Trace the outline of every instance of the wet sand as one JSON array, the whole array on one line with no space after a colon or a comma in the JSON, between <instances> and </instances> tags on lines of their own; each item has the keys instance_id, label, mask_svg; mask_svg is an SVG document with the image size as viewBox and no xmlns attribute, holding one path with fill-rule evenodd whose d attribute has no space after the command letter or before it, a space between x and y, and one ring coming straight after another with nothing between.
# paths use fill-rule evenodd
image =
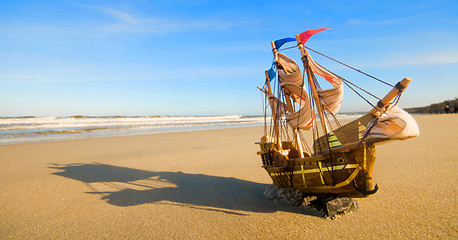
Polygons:
<instances>
[{"instance_id":1,"label":"wet sand","mask_svg":"<svg viewBox=\"0 0 458 240\"><path fill-rule=\"evenodd\" d=\"M458 129L458 114L451 115L420 115L415 117L420 127L421 136L413 139L388 143L377 147L377 158L373 177L381 189L370 198L358 199L359 209L355 212L330 220L322 217L314 210L274 203L263 196L263 190L272 182L261 166L261 160L256 154L258 146L254 144L264 132L258 127L120 137L0 146L0 239L243 239L404 239L408 238L427 239L458 239L457 201Z\"/></svg>"}]
</instances>

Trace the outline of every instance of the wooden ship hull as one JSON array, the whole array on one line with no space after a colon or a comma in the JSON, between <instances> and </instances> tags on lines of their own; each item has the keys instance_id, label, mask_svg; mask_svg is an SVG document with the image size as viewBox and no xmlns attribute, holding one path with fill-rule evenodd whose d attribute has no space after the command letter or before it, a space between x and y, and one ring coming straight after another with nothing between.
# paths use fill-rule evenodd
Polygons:
<instances>
[{"instance_id":1,"label":"wooden ship hull","mask_svg":"<svg viewBox=\"0 0 458 240\"><path fill-rule=\"evenodd\" d=\"M340 149L332 150L330 154L305 157L301 158L297 149L297 145L294 141L282 142L282 150L278 151L274 142L265 141L270 137L263 137L261 142L258 142L261 150L258 154L262 159L262 166L267 172L271 178L274 185L278 188L296 189L302 192L306 195L326 197L332 195L343 197L361 198L366 197L376 192L378 188L377 185L373 185L372 176L375 159L375 144L362 144L352 149ZM353 125L354 124L350 124L346 127Z\"/></svg>"}]
</instances>

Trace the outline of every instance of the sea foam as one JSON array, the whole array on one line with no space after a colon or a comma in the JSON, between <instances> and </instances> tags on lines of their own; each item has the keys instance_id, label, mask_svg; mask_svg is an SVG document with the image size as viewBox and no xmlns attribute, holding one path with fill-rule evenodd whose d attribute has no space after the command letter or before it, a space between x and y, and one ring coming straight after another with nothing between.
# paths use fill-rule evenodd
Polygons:
<instances>
[{"instance_id":1,"label":"sea foam","mask_svg":"<svg viewBox=\"0 0 458 240\"><path fill-rule=\"evenodd\" d=\"M137 116L133 117L129 116L110 116L102 117L82 116L60 117L6 117L0 118L0 144L9 144L29 142L34 142L69 139L93 137L114 136L158 133L163 132L186 131L236 127L261 126L265 117L255 116L229 115L223 116Z\"/></svg>"},{"instance_id":2,"label":"sea foam","mask_svg":"<svg viewBox=\"0 0 458 240\"><path fill-rule=\"evenodd\" d=\"M239 127L264 126L264 116L223 115L221 116L84 116L80 116L60 117L35 117L31 116L23 117L0 117L0 145L33 142L61 140L83 138L118 136L148 134L168 132L190 131ZM356 118L356 114L344 114L339 117L346 119ZM268 125L271 120L267 119Z\"/></svg>"}]
</instances>

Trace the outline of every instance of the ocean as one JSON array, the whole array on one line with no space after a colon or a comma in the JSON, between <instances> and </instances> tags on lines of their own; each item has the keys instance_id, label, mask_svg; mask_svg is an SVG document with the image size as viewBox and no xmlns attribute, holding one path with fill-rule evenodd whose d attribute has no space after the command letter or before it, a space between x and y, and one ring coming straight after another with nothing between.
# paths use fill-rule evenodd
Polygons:
<instances>
[{"instance_id":1,"label":"ocean","mask_svg":"<svg viewBox=\"0 0 458 240\"><path fill-rule=\"evenodd\" d=\"M133 117L129 116L103 116L99 117L87 116L53 117L0 117L0 145L36 142L65 140L87 138L149 134L168 132L177 132L240 127L264 126L264 116L223 115L223 116L137 116ZM346 119L358 117L352 114L344 114L339 116Z\"/></svg>"},{"instance_id":2,"label":"ocean","mask_svg":"<svg viewBox=\"0 0 458 240\"><path fill-rule=\"evenodd\" d=\"M23 143L74 139L85 138L149 134L167 132L175 132L238 127L263 126L264 116L254 116L226 115L224 116L137 116L133 117L127 116L104 116L100 117L84 116L56 117L0 117L0 145Z\"/></svg>"}]
</instances>

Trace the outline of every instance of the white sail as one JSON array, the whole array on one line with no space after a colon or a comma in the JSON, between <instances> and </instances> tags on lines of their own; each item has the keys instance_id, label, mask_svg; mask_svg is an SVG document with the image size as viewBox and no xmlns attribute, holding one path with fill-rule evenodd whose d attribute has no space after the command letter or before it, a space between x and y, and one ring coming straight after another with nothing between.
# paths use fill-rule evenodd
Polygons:
<instances>
[{"instance_id":1,"label":"white sail","mask_svg":"<svg viewBox=\"0 0 458 240\"><path fill-rule=\"evenodd\" d=\"M305 88L291 84L284 84L282 86L284 90L295 102L299 103L302 107L298 111L290 113L286 113L286 118L289 125L293 128L300 128L306 130L310 129L313 125L314 118L314 114L307 94Z\"/></svg>"},{"instance_id":2,"label":"white sail","mask_svg":"<svg viewBox=\"0 0 458 240\"><path fill-rule=\"evenodd\" d=\"M278 120L280 118L286 113L286 104L281 101L266 90L264 88L264 93L267 95L269 103L272 109L274 109L275 113L275 117L274 115L273 117Z\"/></svg>"},{"instance_id":3,"label":"white sail","mask_svg":"<svg viewBox=\"0 0 458 240\"><path fill-rule=\"evenodd\" d=\"M341 84L336 87L331 89L324 90L320 89L316 89L319 97L322 101L325 110L334 115L336 115L340 108L343 98L343 85Z\"/></svg>"},{"instance_id":4,"label":"white sail","mask_svg":"<svg viewBox=\"0 0 458 240\"><path fill-rule=\"evenodd\" d=\"M399 107L395 106L389 110L389 112L380 118L378 120L375 125L371 130L368 136L369 139L374 138L380 138L394 140L402 140L414 137L419 136L419 129L417 124L413 117Z\"/></svg>"},{"instance_id":5,"label":"white sail","mask_svg":"<svg viewBox=\"0 0 458 240\"><path fill-rule=\"evenodd\" d=\"M282 89L291 97L293 101L301 105L301 106L310 105L310 102L305 88L296 85L290 84L281 84Z\"/></svg>"},{"instance_id":6,"label":"white sail","mask_svg":"<svg viewBox=\"0 0 458 240\"><path fill-rule=\"evenodd\" d=\"M290 84L294 85L299 86L303 85L303 76L299 67L297 63L292 59L281 53L278 53L277 56L278 73L279 77L281 83L286 84Z\"/></svg>"},{"instance_id":7,"label":"white sail","mask_svg":"<svg viewBox=\"0 0 458 240\"><path fill-rule=\"evenodd\" d=\"M293 101L301 105L301 107L298 111L286 113L286 119L289 125L294 129L299 128L306 130L312 127L314 118L314 114L305 88L303 83L304 81L303 76L299 67L297 63L292 59L283 54L278 53L278 57L277 62L279 79L281 83L282 89L291 97Z\"/></svg>"},{"instance_id":8,"label":"white sail","mask_svg":"<svg viewBox=\"0 0 458 240\"><path fill-rule=\"evenodd\" d=\"M287 113L286 116L287 121L290 126L295 129L299 128L304 130L308 130L312 128L313 126L314 119L314 115L309 112L310 111L304 110L299 110L299 111L292 113Z\"/></svg>"},{"instance_id":9,"label":"white sail","mask_svg":"<svg viewBox=\"0 0 458 240\"><path fill-rule=\"evenodd\" d=\"M333 88L329 89L317 89L317 92L320 99L321 100L325 110L334 115L339 111L342 102L343 96L343 84L341 80L338 76L322 67L314 61L306 49L304 49L304 55L307 56L308 62L312 72L320 76L333 85Z\"/></svg>"}]
</instances>

